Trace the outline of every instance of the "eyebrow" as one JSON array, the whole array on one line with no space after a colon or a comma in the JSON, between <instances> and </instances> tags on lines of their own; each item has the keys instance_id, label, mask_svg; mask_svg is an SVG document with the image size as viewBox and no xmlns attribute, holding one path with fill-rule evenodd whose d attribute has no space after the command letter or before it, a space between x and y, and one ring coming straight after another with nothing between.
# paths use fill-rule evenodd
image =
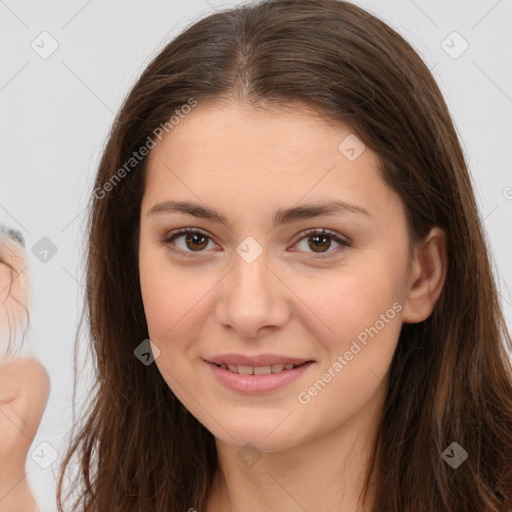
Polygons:
<instances>
[{"instance_id":1,"label":"eyebrow","mask_svg":"<svg viewBox=\"0 0 512 512\"><path fill-rule=\"evenodd\" d=\"M273 215L273 227L292 223L299 220L331 215L352 213L363 215L371 218L372 216L366 209L359 205L337 201L331 201L319 204L310 204L284 209L277 210ZM229 228L231 227L227 218L220 213L206 206L186 201L167 201L157 203L148 210L147 216L158 214L177 213L182 213L191 215L200 218L211 220L222 224Z\"/></svg>"}]
</instances>

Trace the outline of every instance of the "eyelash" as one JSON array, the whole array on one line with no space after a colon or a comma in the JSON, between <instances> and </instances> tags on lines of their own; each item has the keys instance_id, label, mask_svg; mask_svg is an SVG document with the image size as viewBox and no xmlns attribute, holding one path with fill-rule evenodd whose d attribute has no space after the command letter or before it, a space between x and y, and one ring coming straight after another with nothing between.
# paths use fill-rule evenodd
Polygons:
<instances>
[{"instance_id":1,"label":"eyelash","mask_svg":"<svg viewBox=\"0 0 512 512\"><path fill-rule=\"evenodd\" d=\"M353 246L350 241L340 237L336 232L324 229L313 228L302 232L299 235L300 237L297 243L308 237L317 236L324 236L330 238L341 245L334 250L324 253L312 253L314 258L326 258L347 248ZM196 228L186 228L171 232L162 240L163 245L168 245L181 236L187 234L197 234L202 235L212 241L211 237L203 230ZM187 257L198 257L203 251L188 251L169 249L175 253L179 253Z\"/></svg>"}]
</instances>

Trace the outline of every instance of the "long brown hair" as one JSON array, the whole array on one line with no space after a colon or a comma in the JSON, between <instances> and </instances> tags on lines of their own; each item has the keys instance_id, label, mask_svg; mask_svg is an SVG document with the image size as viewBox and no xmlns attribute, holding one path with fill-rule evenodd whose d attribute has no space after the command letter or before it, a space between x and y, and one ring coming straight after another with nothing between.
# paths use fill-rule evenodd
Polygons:
<instances>
[{"instance_id":1,"label":"long brown hair","mask_svg":"<svg viewBox=\"0 0 512 512\"><path fill-rule=\"evenodd\" d=\"M333 0L272 0L218 12L198 21L173 40L150 62L125 100L113 126L99 166L90 206L86 286L86 309L96 381L89 404L62 463L57 493L61 512L64 474L73 457L77 455L80 474L71 511L168 511L204 510L218 464L213 436L180 404L154 365L143 366L133 352L149 336L142 303L138 271L139 218L147 157L127 165L134 153L156 136L158 126L170 131L169 117L191 101L242 101L275 109L299 102L313 108L328 121L345 123L380 159L380 173L387 184L399 194L406 209L411 237L420 242L434 225L447 231L448 271L444 289L430 318L420 323L403 325L390 370L390 383L366 484L375 466L380 474L373 512L471 511L502 512L512 509L512 370L507 350L512 344L499 304L489 256L465 159L445 101L429 70L409 44L385 23L351 3ZM444 461L441 453L454 441L467 451L468 459L456 470Z\"/></svg>"}]
</instances>

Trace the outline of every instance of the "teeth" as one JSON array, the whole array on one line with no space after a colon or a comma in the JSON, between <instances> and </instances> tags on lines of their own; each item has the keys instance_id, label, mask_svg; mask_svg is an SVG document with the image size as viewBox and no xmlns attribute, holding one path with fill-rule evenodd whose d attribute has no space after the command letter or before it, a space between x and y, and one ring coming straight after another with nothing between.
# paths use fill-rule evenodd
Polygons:
<instances>
[{"instance_id":1,"label":"teeth","mask_svg":"<svg viewBox=\"0 0 512 512\"><path fill-rule=\"evenodd\" d=\"M265 366L263 367L254 367L254 375L259 375L270 374L271 372L271 366Z\"/></svg>"},{"instance_id":2,"label":"teeth","mask_svg":"<svg viewBox=\"0 0 512 512\"><path fill-rule=\"evenodd\" d=\"M289 370L293 369L297 365L291 364L275 364L267 366L262 366L256 367L239 365L227 364L220 364L221 369L228 369L229 371L243 375L267 375L271 373L275 373L280 372L284 370Z\"/></svg>"}]
</instances>

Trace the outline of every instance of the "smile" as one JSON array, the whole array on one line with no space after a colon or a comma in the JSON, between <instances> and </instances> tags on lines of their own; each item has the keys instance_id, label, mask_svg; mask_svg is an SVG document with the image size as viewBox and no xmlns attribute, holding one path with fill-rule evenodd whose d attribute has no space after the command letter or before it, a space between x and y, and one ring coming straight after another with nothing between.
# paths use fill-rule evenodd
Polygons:
<instances>
[{"instance_id":1,"label":"smile","mask_svg":"<svg viewBox=\"0 0 512 512\"><path fill-rule=\"evenodd\" d=\"M302 365L286 364L277 364L266 366L260 366L252 367L254 366L232 365L221 364L217 366L225 370L228 370L234 373L245 375L267 375L273 373L278 373L286 370L290 370Z\"/></svg>"},{"instance_id":2,"label":"smile","mask_svg":"<svg viewBox=\"0 0 512 512\"><path fill-rule=\"evenodd\" d=\"M268 393L284 388L300 377L304 373L315 363L312 361L305 362L297 365L293 364L274 364L266 366L249 366L220 363L216 363L204 361L212 371L217 381L224 387L230 390L247 395L255 395Z\"/></svg>"}]
</instances>

